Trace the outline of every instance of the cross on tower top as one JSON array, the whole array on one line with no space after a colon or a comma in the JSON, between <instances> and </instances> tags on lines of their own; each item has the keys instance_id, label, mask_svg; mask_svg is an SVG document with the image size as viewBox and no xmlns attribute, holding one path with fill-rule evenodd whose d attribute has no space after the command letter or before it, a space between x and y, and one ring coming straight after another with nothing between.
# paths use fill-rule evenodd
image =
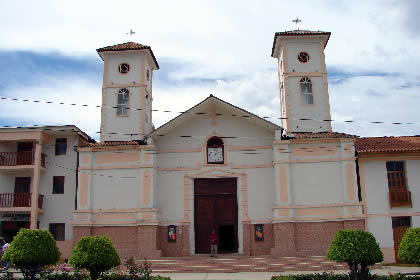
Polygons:
<instances>
[{"instance_id":1,"label":"cross on tower top","mask_svg":"<svg viewBox=\"0 0 420 280\"><path fill-rule=\"evenodd\" d=\"M296 25L297 27L298 25L302 20L300 20L297 16L296 19L292 20L292 23L293 21ZM299 31L299 26L298 29Z\"/></svg>"},{"instance_id":2,"label":"cross on tower top","mask_svg":"<svg viewBox=\"0 0 420 280\"><path fill-rule=\"evenodd\" d=\"M126 32L126 35L130 35L131 39L133 36L136 32L134 32L131 28L130 30L127 34Z\"/></svg>"}]
</instances>

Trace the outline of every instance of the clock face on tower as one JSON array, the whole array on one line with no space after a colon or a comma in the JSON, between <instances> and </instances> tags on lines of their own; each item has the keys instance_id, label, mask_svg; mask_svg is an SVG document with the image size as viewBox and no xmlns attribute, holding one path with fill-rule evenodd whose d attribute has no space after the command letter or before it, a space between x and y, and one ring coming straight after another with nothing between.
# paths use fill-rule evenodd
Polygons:
<instances>
[{"instance_id":1,"label":"clock face on tower","mask_svg":"<svg viewBox=\"0 0 420 280\"><path fill-rule=\"evenodd\" d=\"M214 148L208 147L207 151L208 153L208 163L223 163L223 149L220 147Z\"/></svg>"}]
</instances>

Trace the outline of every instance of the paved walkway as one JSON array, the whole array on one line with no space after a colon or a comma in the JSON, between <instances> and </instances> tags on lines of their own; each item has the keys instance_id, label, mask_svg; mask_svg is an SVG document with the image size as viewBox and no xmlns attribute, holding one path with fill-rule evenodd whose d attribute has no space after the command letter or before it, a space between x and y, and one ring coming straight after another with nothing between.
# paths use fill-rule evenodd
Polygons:
<instances>
[{"instance_id":1,"label":"paved walkway","mask_svg":"<svg viewBox=\"0 0 420 280\"><path fill-rule=\"evenodd\" d=\"M169 258L151 259L147 261L151 264L153 272L158 274L162 273L224 273L251 272L271 272L294 271L316 271L339 270L343 270L347 269L347 265L327 260L325 256L297 257L286 257L276 258L269 256L255 256L255 257L232 255L220 255L215 258L207 256L199 256L185 257ZM140 259L138 262L141 263Z\"/></svg>"}]
</instances>

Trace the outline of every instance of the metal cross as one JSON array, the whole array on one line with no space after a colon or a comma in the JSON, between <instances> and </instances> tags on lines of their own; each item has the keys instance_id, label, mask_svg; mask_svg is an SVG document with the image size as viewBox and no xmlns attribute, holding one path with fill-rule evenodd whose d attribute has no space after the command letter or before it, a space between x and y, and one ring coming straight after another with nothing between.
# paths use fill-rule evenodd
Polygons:
<instances>
[{"instance_id":1,"label":"metal cross","mask_svg":"<svg viewBox=\"0 0 420 280\"><path fill-rule=\"evenodd\" d=\"M297 16L296 19L292 20L292 22L294 22L298 27L298 24L303 20L300 20Z\"/></svg>"},{"instance_id":2,"label":"metal cross","mask_svg":"<svg viewBox=\"0 0 420 280\"><path fill-rule=\"evenodd\" d=\"M131 28L130 30L127 34L126 32L126 35L130 35L130 36L132 40L133 35L137 32L134 32Z\"/></svg>"}]
</instances>

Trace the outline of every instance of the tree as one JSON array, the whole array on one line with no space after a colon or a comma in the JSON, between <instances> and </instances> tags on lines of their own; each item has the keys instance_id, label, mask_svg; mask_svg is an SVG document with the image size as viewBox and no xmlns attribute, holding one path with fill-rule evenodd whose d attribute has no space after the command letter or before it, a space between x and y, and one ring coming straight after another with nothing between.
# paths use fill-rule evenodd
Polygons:
<instances>
[{"instance_id":1,"label":"tree","mask_svg":"<svg viewBox=\"0 0 420 280\"><path fill-rule=\"evenodd\" d=\"M420 264L420 228L409 228L406 232L404 236L401 241L398 252L398 258L406 262L417 263L415 264Z\"/></svg>"},{"instance_id":2,"label":"tree","mask_svg":"<svg viewBox=\"0 0 420 280\"><path fill-rule=\"evenodd\" d=\"M56 242L51 233L47 230L27 229L22 228L14 238L9 248L2 257L2 260L12 264L17 268L22 271L25 280L35 279L36 273L40 272L43 266L54 264L59 260L60 254L59 250L56 245Z\"/></svg>"},{"instance_id":3,"label":"tree","mask_svg":"<svg viewBox=\"0 0 420 280\"><path fill-rule=\"evenodd\" d=\"M116 266L120 265L120 258L114 247L110 238L106 236L88 236L80 239L75 246L72 252L69 262L77 269L85 269L89 271L92 280L96 280L102 273Z\"/></svg>"},{"instance_id":4,"label":"tree","mask_svg":"<svg viewBox=\"0 0 420 280\"><path fill-rule=\"evenodd\" d=\"M383 255L375 238L371 233L361 230L339 230L330 245L328 252L328 259L340 262L344 262L348 264L350 268L350 278L358 280L368 280L369 272L368 266L375 264L375 263L383 261Z\"/></svg>"}]
</instances>

